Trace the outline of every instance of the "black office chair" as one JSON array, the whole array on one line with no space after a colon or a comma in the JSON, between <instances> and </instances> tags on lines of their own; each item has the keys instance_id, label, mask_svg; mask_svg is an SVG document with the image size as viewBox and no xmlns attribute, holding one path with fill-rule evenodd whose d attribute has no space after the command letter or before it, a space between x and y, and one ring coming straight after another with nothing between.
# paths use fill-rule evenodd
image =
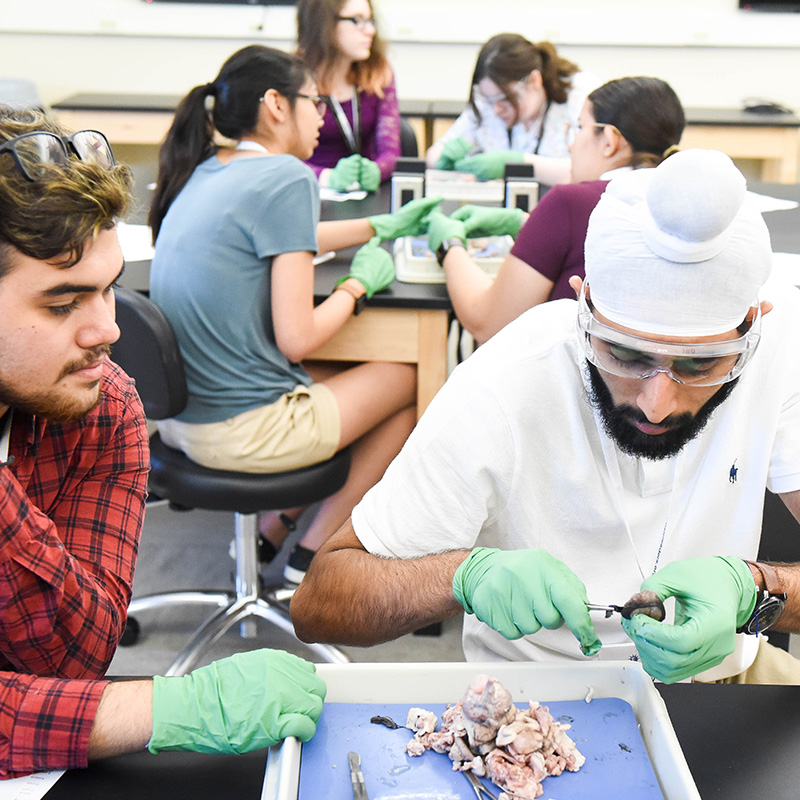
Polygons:
<instances>
[{"instance_id":1,"label":"black office chair","mask_svg":"<svg viewBox=\"0 0 800 800\"><path fill-rule=\"evenodd\" d=\"M294 630L288 612L288 603L295 589L284 585L268 587L260 597L257 554L258 540L257 513L262 510L279 509L311 504L337 492L345 484L350 464L350 453L346 448L327 461L305 468L282 473L256 474L216 470L201 467L182 453L165 445L156 432L150 440L150 461L149 490L153 495L166 500L175 508L232 511L235 519L235 591L172 591L133 599L129 608L129 620L140 612L159 607L186 605L216 606L217 610L202 623L168 670L166 675L182 675L188 671L200 655L236 623L240 621L242 637L251 638L256 634L253 617L263 618L294 637ZM175 416L185 407L188 395L181 356L173 330L161 309L144 295L121 288L116 290L117 322L121 331L120 340L113 346L112 357L136 382L148 419L158 420ZM349 662L349 657L333 646L310 643L309 648L325 661L336 663Z\"/></svg>"},{"instance_id":2,"label":"black office chair","mask_svg":"<svg viewBox=\"0 0 800 800\"><path fill-rule=\"evenodd\" d=\"M400 141L401 157L410 157L417 158L419 155L419 149L418 142L415 131L409 121L405 118L400 116Z\"/></svg>"}]
</instances>

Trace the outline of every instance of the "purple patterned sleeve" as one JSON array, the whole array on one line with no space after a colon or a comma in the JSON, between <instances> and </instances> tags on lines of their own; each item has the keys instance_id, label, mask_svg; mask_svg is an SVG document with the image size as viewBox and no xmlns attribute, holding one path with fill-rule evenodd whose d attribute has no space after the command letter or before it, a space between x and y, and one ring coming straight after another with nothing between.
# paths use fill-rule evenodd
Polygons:
<instances>
[{"instance_id":1,"label":"purple patterned sleeve","mask_svg":"<svg viewBox=\"0 0 800 800\"><path fill-rule=\"evenodd\" d=\"M394 170L396 162L400 155L400 118L394 76L384 90L384 97L379 101L377 122L374 145L375 161L380 169L382 181L387 180Z\"/></svg>"}]
</instances>

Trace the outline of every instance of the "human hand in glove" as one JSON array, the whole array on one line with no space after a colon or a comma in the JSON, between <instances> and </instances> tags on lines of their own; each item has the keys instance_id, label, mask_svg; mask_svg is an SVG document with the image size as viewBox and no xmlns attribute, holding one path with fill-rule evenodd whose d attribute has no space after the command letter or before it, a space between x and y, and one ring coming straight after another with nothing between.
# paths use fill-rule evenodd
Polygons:
<instances>
[{"instance_id":1,"label":"human hand in glove","mask_svg":"<svg viewBox=\"0 0 800 800\"><path fill-rule=\"evenodd\" d=\"M451 214L451 218L464 222L467 237L476 237L496 235L507 235L516 236L526 217L525 213L520 209L498 208L473 205L464 205Z\"/></svg>"},{"instance_id":2,"label":"human hand in glove","mask_svg":"<svg viewBox=\"0 0 800 800\"><path fill-rule=\"evenodd\" d=\"M430 215L441 203L443 198L439 196L425 197L410 201L391 214L385 214L369 217L368 220L381 242L406 236L416 236L424 234L427 230Z\"/></svg>"},{"instance_id":3,"label":"human hand in glove","mask_svg":"<svg viewBox=\"0 0 800 800\"><path fill-rule=\"evenodd\" d=\"M393 259L389 252L382 248L378 237L374 237L359 249L352 260L349 274L338 281L337 285L351 277L357 280L365 287L367 298L371 298L377 292L387 288L395 280L395 268Z\"/></svg>"},{"instance_id":4,"label":"human hand in glove","mask_svg":"<svg viewBox=\"0 0 800 800\"><path fill-rule=\"evenodd\" d=\"M443 242L452 238L458 238L462 240L466 247L466 242L467 236L464 223L437 211L430 216L428 227L428 249L435 254Z\"/></svg>"},{"instance_id":5,"label":"human hand in glove","mask_svg":"<svg viewBox=\"0 0 800 800\"><path fill-rule=\"evenodd\" d=\"M506 163L520 163L524 161L524 155L521 151L494 151L482 153L463 158L455 162L455 170L474 174L480 180L487 180L500 178L504 176L505 167Z\"/></svg>"},{"instance_id":6,"label":"human hand in glove","mask_svg":"<svg viewBox=\"0 0 800 800\"><path fill-rule=\"evenodd\" d=\"M369 159L362 157L360 164L360 170L358 180L362 188L369 192L373 192L377 190L380 184L381 178L380 169L377 163Z\"/></svg>"},{"instance_id":7,"label":"human hand in glove","mask_svg":"<svg viewBox=\"0 0 800 800\"><path fill-rule=\"evenodd\" d=\"M447 141L443 144L441 153L435 167L441 170L453 170L456 162L466 157L472 148L472 146L464 137L455 137Z\"/></svg>"},{"instance_id":8,"label":"human hand in glove","mask_svg":"<svg viewBox=\"0 0 800 800\"><path fill-rule=\"evenodd\" d=\"M601 649L601 643L589 615L585 585L566 565L542 549L530 549L506 551L488 548L475 548L455 572L452 584L454 597L466 610L510 640L538 632L540 628L555 629L566 623L579 642L584 655L594 655Z\"/></svg>"},{"instance_id":9,"label":"human hand in glove","mask_svg":"<svg viewBox=\"0 0 800 800\"><path fill-rule=\"evenodd\" d=\"M636 645L644 669L653 677L666 683L680 681L717 665L734 650L736 629L747 621L755 605L756 588L750 568L741 558L717 557L680 560L669 564L644 581L640 587L654 592L663 600L671 596L676 599L674 624L660 623L642 614L622 621L623 629Z\"/></svg>"},{"instance_id":10,"label":"human hand in glove","mask_svg":"<svg viewBox=\"0 0 800 800\"><path fill-rule=\"evenodd\" d=\"M360 182L361 168L363 157L359 154L353 154L353 155L340 159L337 163L331 170L328 176L328 186L336 191L343 192L349 190L353 185Z\"/></svg>"},{"instance_id":11,"label":"human hand in glove","mask_svg":"<svg viewBox=\"0 0 800 800\"><path fill-rule=\"evenodd\" d=\"M284 651L260 649L234 655L212 663L182 677L155 677L153 681L153 731L148 747L153 754L163 750L177 750L213 753L242 753L271 746L291 735L307 742L314 735L326 692L325 682L315 674L315 665Z\"/></svg>"}]
</instances>

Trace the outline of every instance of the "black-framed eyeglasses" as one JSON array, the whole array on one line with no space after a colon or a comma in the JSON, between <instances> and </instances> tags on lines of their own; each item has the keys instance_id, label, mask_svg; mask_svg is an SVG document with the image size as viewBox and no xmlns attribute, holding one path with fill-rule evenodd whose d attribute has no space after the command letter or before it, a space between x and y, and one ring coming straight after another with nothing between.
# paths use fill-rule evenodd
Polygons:
<instances>
[{"instance_id":1,"label":"black-framed eyeglasses","mask_svg":"<svg viewBox=\"0 0 800 800\"><path fill-rule=\"evenodd\" d=\"M74 155L82 161L96 164L110 170L116 163L109 143L104 134L94 130L83 130L64 137L54 133L45 131L27 132L0 144L0 154L9 153L12 157L17 168L26 180L34 182L42 178L50 167L68 168L70 154Z\"/></svg>"},{"instance_id":2,"label":"black-framed eyeglasses","mask_svg":"<svg viewBox=\"0 0 800 800\"><path fill-rule=\"evenodd\" d=\"M376 22L374 17L365 17L358 15L354 16L338 16L338 21L347 21L352 23L360 30L366 30L368 26L375 30L376 28Z\"/></svg>"},{"instance_id":3,"label":"black-framed eyeglasses","mask_svg":"<svg viewBox=\"0 0 800 800\"><path fill-rule=\"evenodd\" d=\"M328 104L328 96L311 95L298 92L296 96L299 97L311 100L315 105L318 113L321 118L325 115Z\"/></svg>"}]
</instances>

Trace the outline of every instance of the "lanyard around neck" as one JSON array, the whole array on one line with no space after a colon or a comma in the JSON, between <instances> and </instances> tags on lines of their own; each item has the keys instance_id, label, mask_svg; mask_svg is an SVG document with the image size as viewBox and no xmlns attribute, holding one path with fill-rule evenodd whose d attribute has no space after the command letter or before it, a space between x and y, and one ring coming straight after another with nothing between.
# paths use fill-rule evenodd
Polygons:
<instances>
[{"instance_id":1,"label":"lanyard around neck","mask_svg":"<svg viewBox=\"0 0 800 800\"><path fill-rule=\"evenodd\" d=\"M361 152L360 101L359 93L357 87L353 87L353 98L351 103L353 120L352 125L348 119L340 102L335 96L331 95L330 102L339 129L352 155Z\"/></svg>"},{"instance_id":2,"label":"lanyard around neck","mask_svg":"<svg viewBox=\"0 0 800 800\"><path fill-rule=\"evenodd\" d=\"M609 436L601 434L600 439L605 461L609 476L612 490L612 500L624 525L633 556L642 579L647 578L658 570L664 545L672 530L670 526L670 520L673 515L674 503L678 491L682 484L681 472L678 466L682 463L680 454L677 456L675 474L668 504L666 518L659 539L652 569L645 568L640 559L630 525L627 516L623 497L624 487L618 459L618 451L616 446Z\"/></svg>"},{"instance_id":3,"label":"lanyard around neck","mask_svg":"<svg viewBox=\"0 0 800 800\"><path fill-rule=\"evenodd\" d=\"M545 125L548 113L550 109L550 100L548 99L546 103L539 130L537 141L533 154L538 154L544 133Z\"/></svg>"}]
</instances>

